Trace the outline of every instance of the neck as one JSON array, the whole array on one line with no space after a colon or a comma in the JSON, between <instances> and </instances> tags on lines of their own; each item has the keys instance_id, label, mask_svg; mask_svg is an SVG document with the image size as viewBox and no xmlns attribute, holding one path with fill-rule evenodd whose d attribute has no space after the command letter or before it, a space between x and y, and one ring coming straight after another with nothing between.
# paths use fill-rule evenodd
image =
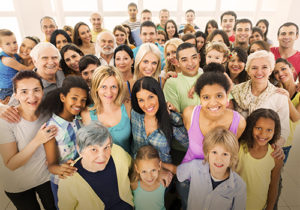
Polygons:
<instances>
[{"instance_id":1,"label":"neck","mask_svg":"<svg viewBox=\"0 0 300 210\"><path fill-rule=\"evenodd\" d=\"M289 58L290 57L296 53L296 50L291 47L292 48L287 48L279 47L279 52L281 57L285 59Z\"/></svg>"},{"instance_id":2,"label":"neck","mask_svg":"<svg viewBox=\"0 0 300 210\"><path fill-rule=\"evenodd\" d=\"M40 71L37 69L37 74L43 79L49 82L54 83L56 82L56 76L54 73L53 75L51 74L52 75L44 74L44 72Z\"/></svg>"},{"instance_id":3,"label":"neck","mask_svg":"<svg viewBox=\"0 0 300 210\"><path fill-rule=\"evenodd\" d=\"M113 54L106 54L100 53L101 57L109 64L109 63L113 56Z\"/></svg>"},{"instance_id":4,"label":"neck","mask_svg":"<svg viewBox=\"0 0 300 210\"><path fill-rule=\"evenodd\" d=\"M222 180L223 180L229 177L229 169L225 169L227 170L224 172L215 172L214 170L210 170L210 171L211 177L212 175L215 179Z\"/></svg>"},{"instance_id":5,"label":"neck","mask_svg":"<svg viewBox=\"0 0 300 210\"><path fill-rule=\"evenodd\" d=\"M124 82L131 80L133 77L131 70L132 69L129 70L125 72L121 72L123 80L124 80Z\"/></svg>"},{"instance_id":6,"label":"neck","mask_svg":"<svg viewBox=\"0 0 300 210\"><path fill-rule=\"evenodd\" d=\"M90 47L92 43L90 42L82 42L82 43L81 47L84 48L89 48Z\"/></svg>"},{"instance_id":7,"label":"neck","mask_svg":"<svg viewBox=\"0 0 300 210\"><path fill-rule=\"evenodd\" d=\"M267 88L268 84L269 83L261 84L254 84L252 81L251 86L251 91L254 96L258 96Z\"/></svg>"},{"instance_id":8,"label":"neck","mask_svg":"<svg viewBox=\"0 0 300 210\"><path fill-rule=\"evenodd\" d=\"M97 32L101 32L102 30L101 26L100 28L93 28L93 31Z\"/></svg>"},{"instance_id":9,"label":"neck","mask_svg":"<svg viewBox=\"0 0 300 210\"><path fill-rule=\"evenodd\" d=\"M249 45L248 42L242 42L244 43L239 42L235 42L234 47L239 47L245 50L245 48L247 52L247 50Z\"/></svg>"},{"instance_id":10,"label":"neck","mask_svg":"<svg viewBox=\"0 0 300 210\"><path fill-rule=\"evenodd\" d=\"M20 106L17 108L19 113L22 118L28 121L32 121L31 122L36 120L39 117L36 115L36 111L34 110L35 111L31 110L22 110L24 109Z\"/></svg>"},{"instance_id":11,"label":"neck","mask_svg":"<svg viewBox=\"0 0 300 210\"><path fill-rule=\"evenodd\" d=\"M156 115L149 115L145 114L144 119L151 120L152 121L153 120L157 121Z\"/></svg>"},{"instance_id":12,"label":"neck","mask_svg":"<svg viewBox=\"0 0 300 210\"><path fill-rule=\"evenodd\" d=\"M234 81L237 77L239 74L237 74L229 72L231 80Z\"/></svg>"},{"instance_id":13,"label":"neck","mask_svg":"<svg viewBox=\"0 0 300 210\"><path fill-rule=\"evenodd\" d=\"M72 122L75 117L75 116L69 113L67 113L63 111L63 112L60 113L59 116L69 122Z\"/></svg>"},{"instance_id":14,"label":"neck","mask_svg":"<svg viewBox=\"0 0 300 210\"><path fill-rule=\"evenodd\" d=\"M136 17L134 18L130 18L130 22L136 22Z\"/></svg>"},{"instance_id":15,"label":"neck","mask_svg":"<svg viewBox=\"0 0 300 210\"><path fill-rule=\"evenodd\" d=\"M233 31L228 31L230 32L226 32L228 36L228 38L233 35Z\"/></svg>"},{"instance_id":16,"label":"neck","mask_svg":"<svg viewBox=\"0 0 300 210\"><path fill-rule=\"evenodd\" d=\"M284 89L286 89L289 93L290 97L292 97L295 93L297 91L296 84L293 82L288 82L284 84L283 85Z\"/></svg>"}]
</instances>

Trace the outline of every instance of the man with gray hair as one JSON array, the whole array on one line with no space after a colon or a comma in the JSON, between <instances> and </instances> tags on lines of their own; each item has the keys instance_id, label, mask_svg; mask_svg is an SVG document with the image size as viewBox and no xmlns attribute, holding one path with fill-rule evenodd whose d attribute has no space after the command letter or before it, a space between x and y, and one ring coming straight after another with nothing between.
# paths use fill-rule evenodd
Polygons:
<instances>
[{"instance_id":1,"label":"man with gray hair","mask_svg":"<svg viewBox=\"0 0 300 210\"><path fill-rule=\"evenodd\" d=\"M114 61L113 57L114 51L116 47L117 46L115 37L112 32L108 31L103 31L105 32L101 32L97 37L96 46L96 56L99 58L101 65L107 65L105 66L111 65L109 66L114 66Z\"/></svg>"},{"instance_id":2,"label":"man with gray hair","mask_svg":"<svg viewBox=\"0 0 300 210\"><path fill-rule=\"evenodd\" d=\"M57 29L57 25L55 21L52 17L48 16L45 16L41 18L40 22L41 30L45 35L45 40L46 42L50 42L50 39L53 32Z\"/></svg>"}]
</instances>

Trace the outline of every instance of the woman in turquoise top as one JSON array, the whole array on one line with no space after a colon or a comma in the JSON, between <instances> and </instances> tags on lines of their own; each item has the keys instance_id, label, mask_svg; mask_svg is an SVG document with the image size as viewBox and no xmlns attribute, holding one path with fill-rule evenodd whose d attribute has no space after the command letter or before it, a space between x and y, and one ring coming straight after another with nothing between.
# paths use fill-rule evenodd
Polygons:
<instances>
[{"instance_id":1,"label":"woman in turquoise top","mask_svg":"<svg viewBox=\"0 0 300 210\"><path fill-rule=\"evenodd\" d=\"M115 143L122 147L126 152L130 153L130 139L131 133L130 116L130 112L131 106L129 102L124 102L124 88L123 81L120 74L116 68L111 66L101 66L95 70L92 80L91 92L91 96L94 102L94 104L81 113L83 124L87 125L92 121L99 121L103 126L107 127L113 139L113 143Z\"/></svg>"}]
</instances>

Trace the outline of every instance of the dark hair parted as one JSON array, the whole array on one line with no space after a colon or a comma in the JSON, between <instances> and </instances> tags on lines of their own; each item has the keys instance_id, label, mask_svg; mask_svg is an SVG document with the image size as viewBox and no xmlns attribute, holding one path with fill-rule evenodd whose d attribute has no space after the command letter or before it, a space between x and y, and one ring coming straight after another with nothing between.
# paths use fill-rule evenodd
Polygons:
<instances>
[{"instance_id":1,"label":"dark hair parted","mask_svg":"<svg viewBox=\"0 0 300 210\"><path fill-rule=\"evenodd\" d=\"M261 29L258 27L253 27L252 30L252 35L256 32L258 32L263 39L264 40L265 40L265 36Z\"/></svg>"},{"instance_id":2,"label":"dark hair parted","mask_svg":"<svg viewBox=\"0 0 300 210\"><path fill-rule=\"evenodd\" d=\"M211 71L206 72L204 73L197 79L195 87L195 92L200 96L202 88L207 85L212 85L217 84L224 88L227 94L230 88L230 84L227 78L224 74L223 72L224 68L223 66L223 69L219 68L215 68ZM218 66L221 65L220 63ZM214 65L216 64L211 64Z\"/></svg>"},{"instance_id":3,"label":"dark hair parted","mask_svg":"<svg viewBox=\"0 0 300 210\"><path fill-rule=\"evenodd\" d=\"M74 44L75 44L80 47L82 45L82 41L79 34L79 30L80 26L84 25L88 27L90 29L88 25L86 23L82 22L79 22L75 25L74 30L73 40Z\"/></svg>"},{"instance_id":4,"label":"dark hair parted","mask_svg":"<svg viewBox=\"0 0 300 210\"><path fill-rule=\"evenodd\" d=\"M130 44L135 45L136 45L136 44L132 36L131 31L130 25L129 27L127 24L122 24L123 27L127 28L129 32L128 35L128 39Z\"/></svg>"},{"instance_id":5,"label":"dark hair parted","mask_svg":"<svg viewBox=\"0 0 300 210\"><path fill-rule=\"evenodd\" d=\"M200 62L200 67L203 68L206 64L205 52L206 44L207 35L204 32L200 31L196 31L195 33L196 39L196 41L198 37L203 37L204 41L204 45L202 47L199 52L200 54L201 59ZM198 44L198 41L197 42Z\"/></svg>"},{"instance_id":6,"label":"dark hair parted","mask_svg":"<svg viewBox=\"0 0 300 210\"><path fill-rule=\"evenodd\" d=\"M180 44L177 49L176 52L176 59L179 60L179 52L186 49L193 48L194 48L197 53L198 53L196 46L190 43L186 42L185 42L181 44Z\"/></svg>"},{"instance_id":7,"label":"dark hair parted","mask_svg":"<svg viewBox=\"0 0 300 210\"><path fill-rule=\"evenodd\" d=\"M185 42L188 40L193 39L195 40L195 43L197 43L196 36L194 34L190 33L186 34L184 34L181 39Z\"/></svg>"},{"instance_id":8,"label":"dark hair parted","mask_svg":"<svg viewBox=\"0 0 300 210\"><path fill-rule=\"evenodd\" d=\"M170 39L167 32L167 27L168 23L172 23L174 25L175 29L175 33L173 37L171 38L179 38L177 25L175 21L171 19L170 19L166 22L165 27L164 29L167 35L167 40L169 40Z\"/></svg>"},{"instance_id":9,"label":"dark hair parted","mask_svg":"<svg viewBox=\"0 0 300 210\"><path fill-rule=\"evenodd\" d=\"M36 43L34 44L36 44L40 43L40 39L38 37L34 36L26 36L25 39L28 39L34 42Z\"/></svg>"},{"instance_id":10,"label":"dark hair parted","mask_svg":"<svg viewBox=\"0 0 300 210\"><path fill-rule=\"evenodd\" d=\"M16 93L17 91L17 85L18 81L25 79L29 79L32 78L38 80L43 90L43 87L44 89L41 78L36 72L32 71L26 71L22 70L20 71L14 76L12 80L13 86L13 92Z\"/></svg>"},{"instance_id":11,"label":"dark hair parted","mask_svg":"<svg viewBox=\"0 0 300 210\"><path fill-rule=\"evenodd\" d=\"M233 11L227 11L223 13L222 14L220 18L221 22L222 22L224 16L227 15L233 16L236 22L237 17L236 13Z\"/></svg>"},{"instance_id":12,"label":"dark hair parted","mask_svg":"<svg viewBox=\"0 0 300 210\"><path fill-rule=\"evenodd\" d=\"M243 49L239 47L232 48L231 55L235 55L239 58L237 59L242 62L246 65L247 60L248 56L248 55ZM247 81L249 78L248 74L245 70L245 67L239 74L236 78L236 80L239 84L240 83ZM226 72L230 77L230 72L228 66L230 59L228 60L226 67Z\"/></svg>"},{"instance_id":13,"label":"dark hair parted","mask_svg":"<svg viewBox=\"0 0 300 210\"><path fill-rule=\"evenodd\" d=\"M87 98L86 105L89 105L90 102L89 97L89 88L87 84L83 78L79 76L75 76L71 75L64 79L63 83L61 88L58 88L47 93L45 98L44 99L41 104L41 110L43 113L47 113L51 114L56 113L54 114L58 115L63 112L64 105L60 98L60 94L63 94L65 97L70 92L71 88L79 88L85 90L87 94Z\"/></svg>"},{"instance_id":14,"label":"dark hair parted","mask_svg":"<svg viewBox=\"0 0 300 210\"><path fill-rule=\"evenodd\" d=\"M287 60L283 58L278 58L275 63L277 64L278 63L283 63L289 66L289 68L293 68L293 65Z\"/></svg>"},{"instance_id":15,"label":"dark hair parted","mask_svg":"<svg viewBox=\"0 0 300 210\"><path fill-rule=\"evenodd\" d=\"M137 80L133 86L132 91L131 99L132 109L138 113L143 114L145 113L142 110L139 106L136 94L142 89L148 90L154 94L158 97L159 106L158 110L156 114L156 118L157 120L159 129L163 132L169 144L170 145L173 134L169 114L167 110L167 107L164 95L159 83L154 78L150 77L143 77L138 80Z\"/></svg>"},{"instance_id":16,"label":"dark hair parted","mask_svg":"<svg viewBox=\"0 0 300 210\"><path fill-rule=\"evenodd\" d=\"M256 26L258 27L259 24L262 23L265 25L266 29L265 33L264 34L264 41L267 41L267 37L269 25L269 22L265 19L261 19L257 21Z\"/></svg>"},{"instance_id":17,"label":"dark hair parted","mask_svg":"<svg viewBox=\"0 0 300 210\"><path fill-rule=\"evenodd\" d=\"M213 19L211 20L209 20L206 25L205 28L205 34L208 35L208 26L211 25L211 27L218 29L218 23Z\"/></svg>"},{"instance_id":18,"label":"dark hair parted","mask_svg":"<svg viewBox=\"0 0 300 210\"><path fill-rule=\"evenodd\" d=\"M51 35L50 42L51 43L55 46L56 46L56 37L60 34L64 36L67 40L68 43L72 43L72 41L70 37L66 31L59 29L55 30Z\"/></svg>"},{"instance_id":19,"label":"dark hair parted","mask_svg":"<svg viewBox=\"0 0 300 210\"><path fill-rule=\"evenodd\" d=\"M157 32L157 29L155 24L151 21L147 21L143 22L140 26L140 33L142 33L143 26L144 27L152 27L156 30L154 31Z\"/></svg>"},{"instance_id":20,"label":"dark hair parted","mask_svg":"<svg viewBox=\"0 0 300 210\"><path fill-rule=\"evenodd\" d=\"M261 40L257 40L257 41L252 42L249 47L248 50L248 55L249 55L254 52L251 51L251 47L255 44L260 46L262 50L266 50L266 51L270 52L270 45L265 41Z\"/></svg>"},{"instance_id":21,"label":"dark hair parted","mask_svg":"<svg viewBox=\"0 0 300 210\"><path fill-rule=\"evenodd\" d=\"M255 126L257 121L261 118L264 118L273 120L275 124L274 133L273 138L267 143L272 144L274 143L280 138L281 134L281 128L280 119L277 113L271 109L270 109L261 108L254 111L247 117L246 121L246 125L247 125L241 137L239 138L243 141L247 143L248 148L253 148L254 142L253 134L253 130Z\"/></svg>"},{"instance_id":22,"label":"dark hair parted","mask_svg":"<svg viewBox=\"0 0 300 210\"><path fill-rule=\"evenodd\" d=\"M206 40L206 42L212 42L213 38L217 35L218 35L218 34L222 36L224 42L228 48L229 48L231 44L230 43L228 36L226 32L222 30L217 29L215 30L209 35L208 36Z\"/></svg>"},{"instance_id":23,"label":"dark hair parted","mask_svg":"<svg viewBox=\"0 0 300 210\"><path fill-rule=\"evenodd\" d=\"M87 65L93 64L97 66L97 67L100 66L100 60L94 55L89 55L91 54L87 55L86 55L81 58L79 62L79 71L81 72L87 68L89 66Z\"/></svg>"},{"instance_id":24,"label":"dark hair parted","mask_svg":"<svg viewBox=\"0 0 300 210\"><path fill-rule=\"evenodd\" d=\"M60 52L62 60L61 58L60 62L60 66L62 69L65 75L68 75L72 73L74 71L68 67L66 63L64 58L64 54L69 50L75 51L77 53L81 56L84 56L83 52L74 44L70 43L62 47L61 51Z\"/></svg>"},{"instance_id":25,"label":"dark hair parted","mask_svg":"<svg viewBox=\"0 0 300 210\"><path fill-rule=\"evenodd\" d=\"M133 63L131 67L131 71L133 75L134 71L134 61L135 63L133 52L129 46L125 45L121 45L119 46L115 49L113 57L114 59L114 67L115 65L116 54L120 51L124 51L129 55L132 60L133 58Z\"/></svg>"}]
</instances>

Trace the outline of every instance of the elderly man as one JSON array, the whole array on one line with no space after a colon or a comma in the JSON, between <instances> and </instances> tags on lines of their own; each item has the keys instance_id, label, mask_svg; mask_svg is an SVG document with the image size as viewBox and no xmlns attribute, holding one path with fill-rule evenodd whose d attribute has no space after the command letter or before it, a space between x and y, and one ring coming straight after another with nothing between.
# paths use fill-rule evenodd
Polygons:
<instances>
[{"instance_id":1,"label":"elderly man","mask_svg":"<svg viewBox=\"0 0 300 210\"><path fill-rule=\"evenodd\" d=\"M55 21L52 17L48 16L43 16L45 17L41 18L40 22L41 30L45 35L45 40L46 42L50 42L50 39L53 32L57 29L57 25Z\"/></svg>"},{"instance_id":2,"label":"elderly man","mask_svg":"<svg viewBox=\"0 0 300 210\"><path fill-rule=\"evenodd\" d=\"M61 87L64 79L64 73L59 70L59 63L61 56L57 48L53 44L46 42L41 42L33 48L29 55L31 56L36 69L34 69L41 78L44 88L44 95L45 95L52 90ZM0 118L7 120L9 122L19 122L20 118L19 114L14 107L14 105L17 105L17 101L12 97L8 105L4 105L0 106Z\"/></svg>"},{"instance_id":3,"label":"elderly man","mask_svg":"<svg viewBox=\"0 0 300 210\"><path fill-rule=\"evenodd\" d=\"M102 28L103 19L99 13L95 12L93 13L92 13L90 17L90 21L92 25L92 31L91 29L92 37L92 41L95 42L96 42L96 37L97 39L98 34L104 31L105 31L107 30Z\"/></svg>"},{"instance_id":4,"label":"elderly man","mask_svg":"<svg viewBox=\"0 0 300 210\"><path fill-rule=\"evenodd\" d=\"M96 43L96 54L100 61L101 65L107 65L105 66L111 65L109 66L114 66L114 61L113 57L114 51L117 45L116 42L115 36L109 31L105 31L103 32L102 32L98 35Z\"/></svg>"}]
</instances>

